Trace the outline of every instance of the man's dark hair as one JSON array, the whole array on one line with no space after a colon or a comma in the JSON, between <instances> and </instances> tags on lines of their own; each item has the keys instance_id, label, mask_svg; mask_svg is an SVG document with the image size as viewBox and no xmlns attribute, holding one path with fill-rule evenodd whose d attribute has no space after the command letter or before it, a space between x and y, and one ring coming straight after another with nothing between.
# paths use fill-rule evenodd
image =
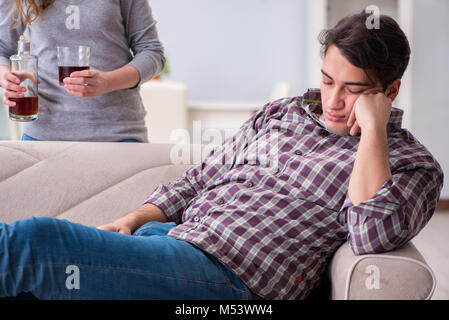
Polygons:
<instances>
[{"instance_id":1,"label":"man's dark hair","mask_svg":"<svg viewBox=\"0 0 449 320\"><path fill-rule=\"evenodd\" d=\"M379 15L380 21L378 29L368 27L366 22L372 16L364 12L349 16L339 21L336 26L330 29L322 31L319 36L319 40L321 44L323 57L325 56L330 46L334 45L338 47L341 53L351 64L364 70L370 80L374 83L378 80L382 83L383 89L385 92L389 85L397 79L401 79L409 63L411 51L408 39L395 20L388 16L384 15Z\"/></svg>"}]
</instances>

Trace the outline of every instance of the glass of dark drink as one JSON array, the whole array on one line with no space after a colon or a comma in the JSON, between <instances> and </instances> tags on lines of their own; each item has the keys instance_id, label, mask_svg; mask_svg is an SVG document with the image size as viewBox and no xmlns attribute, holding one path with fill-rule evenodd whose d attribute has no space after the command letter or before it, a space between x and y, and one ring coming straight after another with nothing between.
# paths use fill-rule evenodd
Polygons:
<instances>
[{"instance_id":1,"label":"glass of dark drink","mask_svg":"<svg viewBox=\"0 0 449 320\"><path fill-rule=\"evenodd\" d=\"M90 69L90 58L91 52L90 47L86 46L75 46L73 47L57 47L58 66L59 82L60 85L64 85L63 79L70 76L70 74L76 71L80 71Z\"/></svg>"}]
</instances>

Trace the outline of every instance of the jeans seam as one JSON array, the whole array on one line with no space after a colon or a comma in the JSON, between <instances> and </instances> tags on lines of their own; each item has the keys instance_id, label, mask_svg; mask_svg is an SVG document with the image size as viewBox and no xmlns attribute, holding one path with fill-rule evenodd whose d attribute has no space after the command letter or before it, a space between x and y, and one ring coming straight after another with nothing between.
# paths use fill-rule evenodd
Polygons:
<instances>
[{"instance_id":1,"label":"jeans seam","mask_svg":"<svg viewBox=\"0 0 449 320\"><path fill-rule=\"evenodd\" d=\"M219 264L223 274L225 276L226 280L226 285L231 288L239 292L245 296L246 300L249 300L249 295L248 293L249 287L248 290L242 289L237 288L230 279L227 273L228 269L227 268L226 266L221 263L218 259L214 257L217 261ZM235 276L237 277L243 282L236 274ZM232 270L229 270L230 271L232 272Z\"/></svg>"},{"instance_id":2,"label":"jeans seam","mask_svg":"<svg viewBox=\"0 0 449 320\"><path fill-rule=\"evenodd\" d=\"M243 281L234 273L234 275L240 279L245 285L247 289L240 289L233 284L230 279L227 273L228 270L233 273L234 272L230 269L222 262L216 257L212 254L199 247L193 243L187 242L189 244L195 248L203 252L210 259L214 259L217 264L219 265L220 269L226 280L226 281L225 285L239 292L244 295L247 299L248 301L251 294L247 292L250 291L249 289ZM185 240L180 240L183 241Z\"/></svg>"},{"instance_id":3,"label":"jeans seam","mask_svg":"<svg viewBox=\"0 0 449 320\"><path fill-rule=\"evenodd\" d=\"M13 269L16 271L20 269L30 268L40 264L45 266L50 265L74 265L78 267L87 267L95 269L102 269L130 273L134 274L149 275L156 275L168 279L179 280L189 282L211 285L217 286L221 286L230 287L243 293L245 292L245 290L241 290L231 285L227 285L226 283L222 283L205 281L183 278L175 277L167 275L155 273L154 272L142 271L135 269L95 265L78 263L72 261L70 262L42 262L16 267ZM1 276L11 276L12 271L0 273Z\"/></svg>"}]
</instances>

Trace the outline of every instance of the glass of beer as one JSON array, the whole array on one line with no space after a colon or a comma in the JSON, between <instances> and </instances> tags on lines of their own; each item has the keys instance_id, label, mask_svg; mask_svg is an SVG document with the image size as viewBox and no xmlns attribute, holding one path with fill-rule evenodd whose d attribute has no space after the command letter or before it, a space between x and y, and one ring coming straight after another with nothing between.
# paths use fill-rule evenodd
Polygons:
<instances>
[{"instance_id":1,"label":"glass of beer","mask_svg":"<svg viewBox=\"0 0 449 320\"><path fill-rule=\"evenodd\" d=\"M9 100L15 102L15 106L9 108L9 118L14 121L27 122L36 120L38 117L38 62L37 57L29 55L25 55L18 57L20 59L11 59L10 66L11 73L20 79L20 86L25 88L26 92L22 92L24 96L19 98L9 98Z\"/></svg>"},{"instance_id":2,"label":"glass of beer","mask_svg":"<svg viewBox=\"0 0 449 320\"><path fill-rule=\"evenodd\" d=\"M69 77L72 72L85 70L90 69L90 58L91 52L90 47L86 46L75 46L73 47L57 47L58 68L59 76L59 84L63 86L64 82L63 83L64 78Z\"/></svg>"}]
</instances>

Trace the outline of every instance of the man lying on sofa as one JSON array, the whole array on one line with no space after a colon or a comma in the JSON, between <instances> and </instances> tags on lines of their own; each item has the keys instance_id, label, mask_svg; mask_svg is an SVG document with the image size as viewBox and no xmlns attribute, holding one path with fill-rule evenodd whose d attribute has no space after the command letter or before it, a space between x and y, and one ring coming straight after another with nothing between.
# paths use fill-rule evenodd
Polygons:
<instances>
[{"instance_id":1,"label":"man lying on sofa","mask_svg":"<svg viewBox=\"0 0 449 320\"><path fill-rule=\"evenodd\" d=\"M255 295L267 299L304 299L319 282L331 256L347 240L355 254L379 253L395 249L412 239L426 224L433 214L443 183L442 169L429 152L406 130L401 128L402 111L391 106L401 87L401 78L409 62L410 50L407 39L395 21L382 15L379 29L367 29L367 15L362 13L345 18L333 28L320 34L324 55L321 90L310 90L301 97L286 98L267 104L241 127L237 134L212 151L201 163L192 167L176 180L158 187L149 197L143 206L112 223L95 228L52 218L33 218L0 225L0 296L13 296L30 291L36 298L81 299L250 299ZM262 141L278 150L270 159L256 159Z\"/></svg>"}]
</instances>

